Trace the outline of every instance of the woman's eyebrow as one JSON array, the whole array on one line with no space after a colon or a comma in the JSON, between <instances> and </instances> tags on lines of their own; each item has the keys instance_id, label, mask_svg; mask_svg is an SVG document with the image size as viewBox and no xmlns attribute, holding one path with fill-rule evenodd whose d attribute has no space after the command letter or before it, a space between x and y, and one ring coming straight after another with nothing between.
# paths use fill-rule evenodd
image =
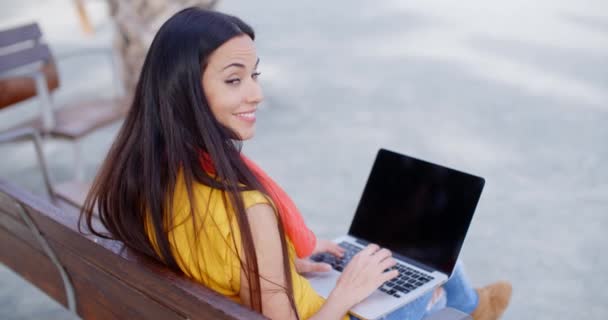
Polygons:
<instances>
[{"instance_id":1,"label":"woman's eyebrow","mask_svg":"<svg viewBox=\"0 0 608 320\"><path fill-rule=\"evenodd\" d=\"M245 68L245 65L241 63L231 63L222 69L222 71L230 67L236 67ZM254 69L257 68L258 64L259 64L260 60L258 57L254 68Z\"/></svg>"}]
</instances>

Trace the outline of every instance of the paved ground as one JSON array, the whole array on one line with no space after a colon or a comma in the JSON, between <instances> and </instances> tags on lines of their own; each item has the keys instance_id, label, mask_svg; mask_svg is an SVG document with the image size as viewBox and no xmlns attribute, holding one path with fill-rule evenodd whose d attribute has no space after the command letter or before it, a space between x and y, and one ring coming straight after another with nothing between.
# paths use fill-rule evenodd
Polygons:
<instances>
[{"instance_id":1,"label":"paved ground","mask_svg":"<svg viewBox=\"0 0 608 320\"><path fill-rule=\"evenodd\" d=\"M244 149L276 178L292 195L319 236L333 237L346 231L377 148L386 147L484 176L488 181L462 254L473 282L478 285L503 278L513 281L515 296L504 319L608 319L608 277L602 273L608 270L608 241L603 231L608 227L608 125L608 6L605 1L510 1L492 4L487 1L357 1L307 2L223 0L220 9L237 14L256 27L266 99L259 117L258 136ZM92 39L81 36L68 0L24 0L10 6L1 3L0 27L33 20L40 21L56 54L87 46L110 46L110 28L102 3L89 3L98 33ZM0 319L61 319L67 316L60 308L0 265ZM62 102L76 95L110 93L110 75L101 61L85 59L62 64L66 89L56 99ZM0 176L40 192L41 188L30 146L14 145L0 148ZM111 127L85 140L88 177L93 175L117 128ZM46 146L55 180L69 178L71 158L69 145L51 142ZM33 112L26 103L18 110L0 112L0 128Z\"/></svg>"}]
</instances>

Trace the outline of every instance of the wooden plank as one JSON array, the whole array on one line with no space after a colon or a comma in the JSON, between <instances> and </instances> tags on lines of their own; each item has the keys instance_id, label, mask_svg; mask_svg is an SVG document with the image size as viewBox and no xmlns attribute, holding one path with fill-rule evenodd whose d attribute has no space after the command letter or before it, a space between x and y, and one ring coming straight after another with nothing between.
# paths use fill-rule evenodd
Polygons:
<instances>
[{"instance_id":1,"label":"wooden plank","mask_svg":"<svg viewBox=\"0 0 608 320\"><path fill-rule=\"evenodd\" d=\"M141 291L147 293L150 297L167 306L176 307L190 319L266 319L261 315L256 313L180 275L176 274L148 258L125 248L118 242L101 239L97 239L96 244L79 234L62 231L57 224L46 217L36 216L35 221L48 237L74 251L83 253L82 258L86 260Z\"/></svg>"},{"instance_id":2,"label":"wooden plank","mask_svg":"<svg viewBox=\"0 0 608 320\"><path fill-rule=\"evenodd\" d=\"M12 216L0 214L0 227L5 229L5 231L17 237L22 239L27 244L34 249L42 252L42 250L38 243L31 237L29 228L24 224L20 221L15 220Z\"/></svg>"},{"instance_id":3,"label":"wooden plank","mask_svg":"<svg viewBox=\"0 0 608 320\"><path fill-rule=\"evenodd\" d=\"M33 63L40 62L46 63L52 61L51 53L47 45L43 44L37 44L32 47L21 50L4 55L0 55L0 73L15 69L21 67L29 65Z\"/></svg>"},{"instance_id":4,"label":"wooden plank","mask_svg":"<svg viewBox=\"0 0 608 320\"><path fill-rule=\"evenodd\" d=\"M56 126L50 133L51 135L67 139L77 139L91 133L95 130L99 129L125 117L129 109L129 101L125 98L120 99L100 99L88 101L81 101L62 107L56 111Z\"/></svg>"},{"instance_id":5,"label":"wooden plank","mask_svg":"<svg viewBox=\"0 0 608 320\"><path fill-rule=\"evenodd\" d=\"M11 235L4 229L0 227L0 261L29 282L33 284L62 305L66 306L65 291L61 279L55 267L49 259L42 253L25 244L22 239ZM108 319L117 320L124 319L113 313L111 308L100 307L96 308L95 313L88 319ZM94 293L96 289L88 287L78 284L78 290L87 290ZM82 305L80 296L77 296L77 308L80 309ZM83 291L85 296L88 295L87 291Z\"/></svg>"},{"instance_id":6,"label":"wooden plank","mask_svg":"<svg viewBox=\"0 0 608 320\"><path fill-rule=\"evenodd\" d=\"M125 117L129 109L128 100L124 99L102 99L87 101L78 101L65 106L58 107L54 112L56 126L46 133L52 136L69 140L75 140L85 136L98 129L113 123ZM42 123L42 119L40 117L17 125L10 128L10 130L26 127L32 127L44 132Z\"/></svg>"},{"instance_id":7,"label":"wooden plank","mask_svg":"<svg viewBox=\"0 0 608 320\"><path fill-rule=\"evenodd\" d=\"M59 257L73 280L79 302L79 314L86 319L92 318L97 316L97 304L102 305L117 314L123 319L156 319L160 320L171 319L185 319L185 317L168 307L161 304L147 296L142 292L131 287L122 280L117 278L94 265L87 262L68 250L61 249L59 253ZM59 247L54 241L55 246Z\"/></svg>"},{"instance_id":8,"label":"wooden plank","mask_svg":"<svg viewBox=\"0 0 608 320\"><path fill-rule=\"evenodd\" d=\"M19 209L17 205L17 203L14 199L3 193L0 193L0 214L5 214L10 216L19 221L23 223L19 213Z\"/></svg>"},{"instance_id":9,"label":"wooden plank","mask_svg":"<svg viewBox=\"0 0 608 320\"><path fill-rule=\"evenodd\" d=\"M10 106L14 104L36 96L37 94L35 82L31 77L23 76L15 76L10 78L0 79L0 92L3 92L0 96L0 109ZM55 64L51 62L44 64L41 68L42 73L44 74L49 92L51 92L59 87L59 78Z\"/></svg>"},{"instance_id":10,"label":"wooden plank","mask_svg":"<svg viewBox=\"0 0 608 320\"><path fill-rule=\"evenodd\" d=\"M39 26L35 22L30 24L24 25L0 31L0 48L16 44L21 42L35 40L39 39L42 35Z\"/></svg>"},{"instance_id":11,"label":"wooden plank","mask_svg":"<svg viewBox=\"0 0 608 320\"><path fill-rule=\"evenodd\" d=\"M69 275L74 286L77 299L79 314L86 319L96 318L100 307L111 310L122 318L133 319L184 319L184 317L169 308L158 303L144 294L88 262L75 253L51 240L49 243ZM63 284L55 267L45 255L30 231L25 228L4 230L4 234L10 234L14 243L15 239L22 244L17 246L8 239L2 240L1 258L8 265L21 264L14 270L18 273L25 273L24 277L34 283L56 300L65 305L65 297ZM31 263L35 260L46 259L45 268L39 269L40 263ZM6 253L13 248L14 254ZM32 252L38 253L35 257L29 257L36 254ZM5 247L10 243L10 248Z\"/></svg>"},{"instance_id":12,"label":"wooden plank","mask_svg":"<svg viewBox=\"0 0 608 320\"><path fill-rule=\"evenodd\" d=\"M15 236L1 226L0 229L0 262L7 266L26 280L40 289L62 305L65 305L65 293L62 282L56 269L44 254L28 245L19 238Z\"/></svg>"}]
</instances>

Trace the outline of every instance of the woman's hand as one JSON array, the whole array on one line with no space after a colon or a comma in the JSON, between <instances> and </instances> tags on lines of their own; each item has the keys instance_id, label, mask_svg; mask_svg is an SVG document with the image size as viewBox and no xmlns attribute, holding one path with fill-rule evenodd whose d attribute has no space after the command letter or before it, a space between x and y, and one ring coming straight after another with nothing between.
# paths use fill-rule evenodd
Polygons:
<instances>
[{"instance_id":1,"label":"woman's hand","mask_svg":"<svg viewBox=\"0 0 608 320\"><path fill-rule=\"evenodd\" d=\"M294 262L296 270L299 274L310 272L328 272L332 269L331 265L326 263L316 262L309 259L304 259L296 258Z\"/></svg>"},{"instance_id":2,"label":"woman's hand","mask_svg":"<svg viewBox=\"0 0 608 320\"><path fill-rule=\"evenodd\" d=\"M309 272L328 272L333 268L329 264L320 262L316 262L309 259L301 259L297 258L295 261L295 265L297 272L301 274ZM335 243L331 241L322 239L318 239L314 250L312 254L323 253L329 253L337 257L337 258L341 258L345 253L345 249Z\"/></svg>"},{"instance_id":3,"label":"woman's hand","mask_svg":"<svg viewBox=\"0 0 608 320\"><path fill-rule=\"evenodd\" d=\"M345 252L345 249L340 246L337 244L335 242L323 239L317 239L316 245L313 251L313 254L322 253L329 253L339 258L341 258Z\"/></svg>"},{"instance_id":4,"label":"woman's hand","mask_svg":"<svg viewBox=\"0 0 608 320\"><path fill-rule=\"evenodd\" d=\"M397 270L383 271L390 268L396 264L396 260L392 259L392 253L387 249L381 249L378 245L370 244L356 255L352 259L346 266L337 282L336 286L330 295L331 299L344 304L343 307L349 309L367 297L385 282L394 278L399 275Z\"/></svg>"}]
</instances>

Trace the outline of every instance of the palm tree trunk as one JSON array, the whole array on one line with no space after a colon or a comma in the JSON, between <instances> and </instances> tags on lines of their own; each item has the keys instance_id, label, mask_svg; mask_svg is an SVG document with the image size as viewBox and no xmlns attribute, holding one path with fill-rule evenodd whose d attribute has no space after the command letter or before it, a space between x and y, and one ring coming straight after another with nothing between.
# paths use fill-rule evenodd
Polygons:
<instances>
[{"instance_id":1,"label":"palm tree trunk","mask_svg":"<svg viewBox=\"0 0 608 320\"><path fill-rule=\"evenodd\" d=\"M193 6L197 6L209 9L213 9L219 0L108 0L110 9L110 13L115 23L116 33L114 39L114 47L120 58L123 82L127 94L132 95L135 89L140 72L142 66L148 49L154 36L162 24L175 13L187 7Z\"/></svg>"}]
</instances>

